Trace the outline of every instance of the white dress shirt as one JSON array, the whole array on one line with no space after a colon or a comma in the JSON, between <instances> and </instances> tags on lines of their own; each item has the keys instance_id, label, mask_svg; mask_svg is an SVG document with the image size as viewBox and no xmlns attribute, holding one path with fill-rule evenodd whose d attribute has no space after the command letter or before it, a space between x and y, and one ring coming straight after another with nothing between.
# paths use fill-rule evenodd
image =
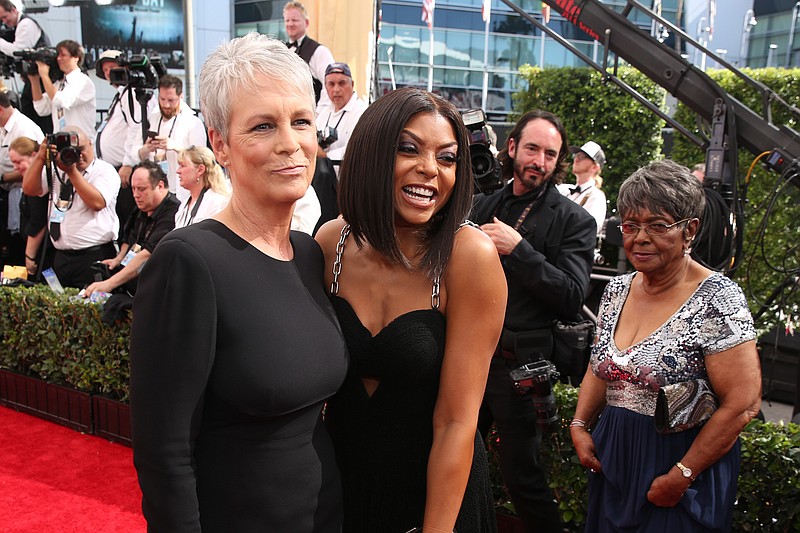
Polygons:
<instances>
[{"instance_id":1,"label":"white dress shirt","mask_svg":"<svg viewBox=\"0 0 800 533\"><path fill-rule=\"evenodd\" d=\"M318 131L326 127L335 127L337 131L338 137L337 141L331 144L326 151L328 158L334 161L340 161L343 159L347 144L355 126L360 117L367 108L367 104L358 98L356 92L354 91L351 98L345 106L336 113L332 105L324 106L318 106L318 114L316 120L316 126Z\"/></svg>"},{"instance_id":2,"label":"white dress shirt","mask_svg":"<svg viewBox=\"0 0 800 533\"><path fill-rule=\"evenodd\" d=\"M178 160L177 162L178 152L191 146L207 146L207 135L204 125L194 111L182 100L179 114L165 121L158 106L148 114L149 130L156 132L159 136L168 138L168 148L166 152L159 150L154 154L150 154L149 159L154 160L161 159L165 162L170 192L174 192L182 204L190 195L189 191L180 186L177 174ZM140 137L131 147L130 156L139 162L139 151L144 144Z\"/></svg>"},{"instance_id":3,"label":"white dress shirt","mask_svg":"<svg viewBox=\"0 0 800 533\"><path fill-rule=\"evenodd\" d=\"M12 56L15 51L31 48L34 48L41 36L42 30L35 21L21 14L15 29L15 39L12 43L4 39L0 39L0 51L7 56Z\"/></svg>"},{"instance_id":4,"label":"white dress shirt","mask_svg":"<svg viewBox=\"0 0 800 533\"><path fill-rule=\"evenodd\" d=\"M607 208L606 196L603 191L596 187L593 179L580 186L576 185L562 184L558 185L558 189L562 194L583 207L595 219L597 226L597 234L601 233L605 219ZM572 192L569 190L579 187L579 191Z\"/></svg>"},{"instance_id":5,"label":"white dress shirt","mask_svg":"<svg viewBox=\"0 0 800 533\"><path fill-rule=\"evenodd\" d=\"M91 139L95 139L96 107L96 89L90 78L79 69L75 69L64 77L61 81L56 82L57 91L52 101L46 91L41 99L33 102L36 112L41 116L52 114L54 132L64 131L67 126L78 126Z\"/></svg>"},{"instance_id":6,"label":"white dress shirt","mask_svg":"<svg viewBox=\"0 0 800 533\"><path fill-rule=\"evenodd\" d=\"M0 127L0 173L5 174L15 170L8 154L10 144L19 137L27 137L41 143L44 138L44 134L36 123L14 108L4 127ZM1 186L8 191L8 207L7 228L13 233L18 232L20 227L20 202L22 194L21 182L8 183Z\"/></svg>"},{"instance_id":7,"label":"white dress shirt","mask_svg":"<svg viewBox=\"0 0 800 533\"><path fill-rule=\"evenodd\" d=\"M328 66L335 62L334 58L330 49L325 46L320 44L311 57L308 64L312 74L315 79L319 80L322 85L318 106L330 106L331 102L325 89L325 71ZM297 47L300 47L306 37L305 35L297 40Z\"/></svg>"},{"instance_id":8,"label":"white dress shirt","mask_svg":"<svg viewBox=\"0 0 800 533\"><path fill-rule=\"evenodd\" d=\"M119 222L116 212L116 200L120 187L120 178L113 166L99 159L95 159L84 172L85 179L100 192L105 201L105 207L98 211L89 208L78 193L74 193L72 204L67 210L60 225L61 235L59 239L52 241L57 250L79 250L107 243L116 240L119 232ZM44 190L50 189L50 212L55 209L54 204L59 198L61 186L60 180L54 177L52 187L48 187L45 168L42 173L42 182Z\"/></svg>"}]
</instances>

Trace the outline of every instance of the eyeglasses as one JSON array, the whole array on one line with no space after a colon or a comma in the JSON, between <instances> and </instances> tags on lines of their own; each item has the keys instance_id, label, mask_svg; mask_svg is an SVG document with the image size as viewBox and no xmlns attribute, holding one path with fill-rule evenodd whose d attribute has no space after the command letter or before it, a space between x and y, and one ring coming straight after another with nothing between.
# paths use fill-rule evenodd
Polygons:
<instances>
[{"instance_id":1,"label":"eyeglasses","mask_svg":"<svg viewBox=\"0 0 800 533\"><path fill-rule=\"evenodd\" d=\"M621 232L626 235L634 235L638 234L639 230L643 228L648 235L655 236L665 235L670 229L677 225L691 220L691 218L686 218L670 224L659 223L641 224L641 225L628 222L623 223L619 225Z\"/></svg>"}]
</instances>

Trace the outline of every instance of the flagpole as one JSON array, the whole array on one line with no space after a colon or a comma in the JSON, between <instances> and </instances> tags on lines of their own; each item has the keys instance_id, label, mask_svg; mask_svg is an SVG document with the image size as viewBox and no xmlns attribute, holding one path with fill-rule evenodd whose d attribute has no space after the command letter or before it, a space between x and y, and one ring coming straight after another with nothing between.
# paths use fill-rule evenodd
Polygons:
<instances>
[{"instance_id":1,"label":"flagpole","mask_svg":"<svg viewBox=\"0 0 800 533\"><path fill-rule=\"evenodd\" d=\"M485 112L486 110L488 95L488 80L489 76L488 69L488 59L489 55L488 51L489 45L489 35L490 17L487 12L485 16L484 54L483 65L484 68L481 107Z\"/></svg>"},{"instance_id":2,"label":"flagpole","mask_svg":"<svg viewBox=\"0 0 800 533\"><path fill-rule=\"evenodd\" d=\"M431 93L433 86L433 68L434 62L433 57L434 35L433 22L434 24L433 13L431 13L431 23L429 29L429 66L428 81L427 90Z\"/></svg>"}]
</instances>

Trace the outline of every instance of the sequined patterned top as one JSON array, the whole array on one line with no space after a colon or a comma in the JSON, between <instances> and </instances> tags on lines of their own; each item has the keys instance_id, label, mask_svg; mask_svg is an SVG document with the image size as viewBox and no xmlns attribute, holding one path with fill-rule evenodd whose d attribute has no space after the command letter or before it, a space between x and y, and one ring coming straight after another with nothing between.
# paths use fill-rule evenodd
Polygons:
<instances>
[{"instance_id":1,"label":"sequined patterned top","mask_svg":"<svg viewBox=\"0 0 800 533\"><path fill-rule=\"evenodd\" d=\"M655 401L658 389L664 385L706 377L704 357L724 351L744 342L755 339L755 329L743 292L735 283L716 271L703 281L689 298L667 321L648 336L625 350L619 350L613 338L619 316L627 297L635 273L619 276L611 280L607 286L601 304L598 317L598 339L592 350L591 365L595 375L608 382L606 395L608 404L629 409L638 413L652 416L655 410Z\"/></svg>"}]
</instances>

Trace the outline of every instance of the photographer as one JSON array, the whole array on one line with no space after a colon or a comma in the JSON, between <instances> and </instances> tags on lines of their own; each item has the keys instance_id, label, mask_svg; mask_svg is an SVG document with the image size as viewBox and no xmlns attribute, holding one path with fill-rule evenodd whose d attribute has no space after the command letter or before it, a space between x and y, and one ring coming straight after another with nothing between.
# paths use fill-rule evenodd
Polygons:
<instances>
[{"instance_id":1,"label":"photographer","mask_svg":"<svg viewBox=\"0 0 800 533\"><path fill-rule=\"evenodd\" d=\"M19 12L15 4L9 0L0 0L0 21L13 32L13 41L0 37L0 52L7 56L6 62L15 60L14 53L26 49L32 49L49 46L50 42L45 32L35 20ZM31 119L41 128L44 133L52 133L51 121L49 115L41 116L35 111L33 103L31 83L26 73L20 72L24 84L20 99L20 111Z\"/></svg>"},{"instance_id":2,"label":"photographer","mask_svg":"<svg viewBox=\"0 0 800 533\"><path fill-rule=\"evenodd\" d=\"M560 194L555 186L566 174L568 147L566 132L557 116L544 111L532 111L522 116L509 134L506 147L498 155L504 178L514 178L505 188L490 195L477 194L471 217L494 242L506 276L508 299L502 337L491 364L480 421L481 431L486 432L494 418L502 446L499 452L503 476L516 509L528 532L561 532L562 528L557 506L538 456L540 436L537 426L538 414L531 397L517 396L509 372L523 365L551 357L553 344L552 327L556 319L575 320L581 308L589 281L594 250L596 229L593 218L581 207Z\"/></svg>"},{"instance_id":3,"label":"photographer","mask_svg":"<svg viewBox=\"0 0 800 533\"><path fill-rule=\"evenodd\" d=\"M8 94L0 91L0 196L4 196L8 212L7 223L0 239L0 244L8 251L5 260L6 264L17 265L26 264L24 249L25 245L25 237L20 225L21 217L20 209L22 193L21 186L22 174L16 170L9 156L9 147L17 138L26 137L40 143L44 137L40 128L31 120L13 107Z\"/></svg>"},{"instance_id":4,"label":"photographer","mask_svg":"<svg viewBox=\"0 0 800 533\"><path fill-rule=\"evenodd\" d=\"M161 239L175 227L175 216L180 205L175 195L169 192L166 176L161 168L153 162L145 161L136 166L131 177L131 186L137 208L126 221L119 253L113 258L102 261L114 273L109 278L89 285L82 296L89 298L95 290L109 293L122 286L130 296L135 295L139 272Z\"/></svg>"},{"instance_id":5,"label":"photographer","mask_svg":"<svg viewBox=\"0 0 800 533\"><path fill-rule=\"evenodd\" d=\"M23 177L23 192L30 196L50 196L49 231L51 240L56 250L53 268L62 285L82 288L95 280L90 266L95 262L114 257L118 251L114 244L119 228L119 223L115 210L116 197L120 186L119 176L111 165L95 157L92 140L83 131L74 126L68 126L68 130L49 135L37 153Z\"/></svg>"},{"instance_id":6,"label":"photographer","mask_svg":"<svg viewBox=\"0 0 800 533\"><path fill-rule=\"evenodd\" d=\"M64 74L64 78L55 85L50 76L51 64L45 61L37 60L38 74L29 74L35 111L41 116L52 114L53 131L64 131L67 124L73 124L94 138L96 113L95 86L89 77L81 71L84 55L83 47L77 42L70 40L63 40L56 47L57 55L56 60L57 66ZM44 92L40 89L44 86Z\"/></svg>"},{"instance_id":7,"label":"photographer","mask_svg":"<svg viewBox=\"0 0 800 533\"><path fill-rule=\"evenodd\" d=\"M150 131L144 143L141 138L132 146L131 156L138 161L150 160L157 162L166 173L171 193L175 193L181 202L190 196L189 191L179 186L177 173L178 163L178 151L193 146L207 146L207 135L203 124L194 111L185 102L182 94L183 82L174 75L164 75L158 81L158 108L149 113L148 118Z\"/></svg>"},{"instance_id":8,"label":"photographer","mask_svg":"<svg viewBox=\"0 0 800 533\"><path fill-rule=\"evenodd\" d=\"M136 209L130 186L130 179L133 167L137 161L132 158L133 147L142 136L141 122L142 118L141 107L134 95L134 89L127 85L116 85L110 75L113 69L127 69L119 59L124 54L117 50L106 50L100 56L95 65L97 77L108 81L116 90L104 120L98 129L95 145L96 155L116 168L121 179L121 187L117 202L117 213L120 221L124 221Z\"/></svg>"},{"instance_id":9,"label":"photographer","mask_svg":"<svg viewBox=\"0 0 800 533\"><path fill-rule=\"evenodd\" d=\"M354 83L349 66L344 63L332 63L325 69L325 90L330 100L327 105L318 105L316 123L319 147L317 154L317 165L312 185L318 197L321 208L321 215L316 225L315 231L324 223L339 216L338 202L336 193L339 167L352 132L367 106L365 102L359 99L354 88Z\"/></svg>"}]
</instances>

